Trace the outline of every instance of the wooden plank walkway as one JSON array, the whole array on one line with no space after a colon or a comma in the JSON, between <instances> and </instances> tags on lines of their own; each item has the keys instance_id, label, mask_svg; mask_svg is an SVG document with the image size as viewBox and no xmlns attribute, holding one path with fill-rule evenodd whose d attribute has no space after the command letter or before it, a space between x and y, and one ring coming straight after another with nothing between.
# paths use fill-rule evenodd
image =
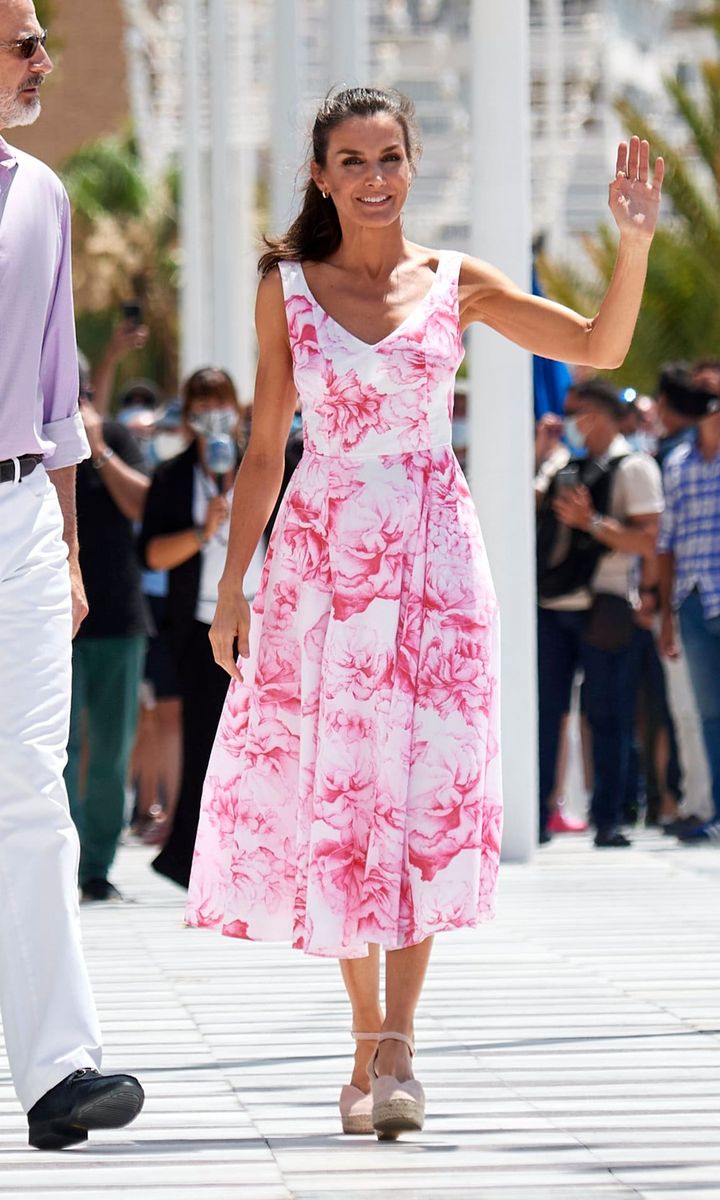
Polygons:
<instances>
[{"instance_id":1,"label":"wooden plank walkway","mask_svg":"<svg viewBox=\"0 0 720 1200\"><path fill-rule=\"evenodd\" d=\"M497 922L476 931L440 937L418 1022L418 1070L429 1096L427 1131L393 1145L340 1135L334 1105L347 1070L349 1022L336 963L308 959L283 947L229 942L216 934L182 929L181 893L147 870L148 850L130 845L122 850L115 878L134 904L83 909L86 945L107 1043L105 1068L137 1071L147 1089L147 1107L135 1125L61 1154L39 1154L26 1147L26 1126L0 1058L0 1193L3 1199L110 1200L119 1195L144 1200L489 1200L716 1200L720 1195L720 850L684 847L642 830L632 850L594 852L585 837L558 839L540 852L531 866L504 866Z\"/></svg>"}]
</instances>

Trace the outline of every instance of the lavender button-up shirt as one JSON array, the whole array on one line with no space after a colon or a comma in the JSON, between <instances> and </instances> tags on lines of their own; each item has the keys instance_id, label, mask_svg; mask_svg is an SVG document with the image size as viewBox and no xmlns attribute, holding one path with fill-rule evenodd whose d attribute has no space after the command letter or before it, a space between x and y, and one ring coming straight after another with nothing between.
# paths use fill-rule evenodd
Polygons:
<instances>
[{"instance_id":1,"label":"lavender button-up shirt","mask_svg":"<svg viewBox=\"0 0 720 1200\"><path fill-rule=\"evenodd\" d=\"M69 201L60 180L44 163L8 145L0 136L0 460L31 454L43 454L45 467L50 470L71 466L88 457L90 452L78 406L78 371L72 294Z\"/></svg>"}]
</instances>

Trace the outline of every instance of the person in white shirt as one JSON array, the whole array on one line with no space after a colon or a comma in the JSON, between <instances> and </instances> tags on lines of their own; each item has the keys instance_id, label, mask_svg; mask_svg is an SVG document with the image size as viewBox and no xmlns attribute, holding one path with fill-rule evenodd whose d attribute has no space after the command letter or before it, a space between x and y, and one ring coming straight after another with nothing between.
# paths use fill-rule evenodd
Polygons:
<instances>
[{"instance_id":1,"label":"person in white shirt","mask_svg":"<svg viewBox=\"0 0 720 1200\"><path fill-rule=\"evenodd\" d=\"M572 392L577 415L566 420L566 437L572 448L587 455L560 468L549 482L538 511L540 810L540 839L547 840L547 801L554 787L560 726L569 706L572 683L578 668L584 672L584 707L593 738L594 785L591 812L596 829L595 846L625 846L631 844L620 829L633 723L628 703L633 629L631 569L637 557L652 557L663 503L660 469L647 454L633 452L618 430L624 409L615 390L604 380L592 380L576 385Z\"/></svg>"}]
</instances>

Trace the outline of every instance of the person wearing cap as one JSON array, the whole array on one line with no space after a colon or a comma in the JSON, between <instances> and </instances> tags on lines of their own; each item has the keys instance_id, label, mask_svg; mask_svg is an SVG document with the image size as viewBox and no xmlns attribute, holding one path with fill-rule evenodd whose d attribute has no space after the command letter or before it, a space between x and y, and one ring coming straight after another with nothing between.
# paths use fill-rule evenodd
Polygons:
<instances>
[{"instance_id":1,"label":"person wearing cap","mask_svg":"<svg viewBox=\"0 0 720 1200\"><path fill-rule=\"evenodd\" d=\"M131 432L121 422L102 418L94 409L87 371L81 369L80 410L92 457L79 465L77 476L77 512L81 568L91 609L73 645L73 685L68 764L65 773L71 809L80 834L81 850L79 879L83 901L118 901L121 895L108 878L124 825L125 789L137 722L139 695L147 638L152 628L149 609L142 592L140 567L135 548L135 523L141 521L149 486L143 454ZM83 745L87 746L87 763L82 784L80 766Z\"/></svg>"},{"instance_id":2,"label":"person wearing cap","mask_svg":"<svg viewBox=\"0 0 720 1200\"><path fill-rule=\"evenodd\" d=\"M694 437L676 448L665 464L663 475L666 503L657 546L660 572L661 650L671 660L678 658L682 646L700 716L711 781L712 812L709 819L676 832L680 840L691 842L713 841L720 844L720 360L702 360L687 377L665 380L664 392L670 405L697 425Z\"/></svg>"},{"instance_id":3,"label":"person wearing cap","mask_svg":"<svg viewBox=\"0 0 720 1200\"><path fill-rule=\"evenodd\" d=\"M538 621L540 841L549 840L549 804L556 782L560 730L569 708L573 681L578 670L584 673L583 703L592 736L594 778L591 810L597 847L625 847L631 844L622 830L633 722L628 700L631 689L633 622L632 566L637 556L652 556L663 502L659 468L648 455L633 452L619 430L626 411L615 389L606 380L592 379L575 383L566 400L565 436L574 454L572 461L535 485L538 492Z\"/></svg>"},{"instance_id":4,"label":"person wearing cap","mask_svg":"<svg viewBox=\"0 0 720 1200\"><path fill-rule=\"evenodd\" d=\"M0 1005L6 1049L16 1093L28 1116L30 1144L40 1149L57 1149L86 1140L89 1130L126 1125L141 1110L144 1090L130 1075L100 1076L101 1036L81 945L77 891L78 836L71 820L63 777L70 710L72 638L88 611L80 570L75 515L75 467L90 454L78 406L78 376L72 299L69 201L59 179L42 163L0 139L0 514L0 902ZM45 49L46 37L30 0L8 0L0 6L0 129L31 124L40 113L40 91L53 65Z\"/></svg>"}]
</instances>

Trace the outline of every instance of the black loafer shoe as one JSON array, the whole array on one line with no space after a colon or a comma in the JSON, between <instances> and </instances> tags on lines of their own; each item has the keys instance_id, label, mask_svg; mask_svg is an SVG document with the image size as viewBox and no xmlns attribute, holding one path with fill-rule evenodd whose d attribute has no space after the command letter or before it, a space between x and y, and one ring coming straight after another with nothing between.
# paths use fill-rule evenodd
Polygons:
<instances>
[{"instance_id":1,"label":"black loafer shoe","mask_svg":"<svg viewBox=\"0 0 720 1200\"><path fill-rule=\"evenodd\" d=\"M55 1150L86 1141L89 1130L120 1128L131 1122L141 1111L144 1101L144 1092L138 1080L129 1075L102 1076L97 1070L81 1069L72 1074L45 1094L28 1112L29 1132L29 1144L37 1149Z\"/></svg>"},{"instance_id":2,"label":"black loafer shoe","mask_svg":"<svg viewBox=\"0 0 720 1200\"><path fill-rule=\"evenodd\" d=\"M123 895L105 878L95 878L84 882L81 886L81 898L83 903L94 902L102 902L119 903L124 901Z\"/></svg>"},{"instance_id":3,"label":"black loafer shoe","mask_svg":"<svg viewBox=\"0 0 720 1200\"><path fill-rule=\"evenodd\" d=\"M623 847L628 847L632 845L631 841L618 829L607 829L605 830L598 830L594 839L594 845L601 848L608 847L612 847L616 848Z\"/></svg>"}]
</instances>

